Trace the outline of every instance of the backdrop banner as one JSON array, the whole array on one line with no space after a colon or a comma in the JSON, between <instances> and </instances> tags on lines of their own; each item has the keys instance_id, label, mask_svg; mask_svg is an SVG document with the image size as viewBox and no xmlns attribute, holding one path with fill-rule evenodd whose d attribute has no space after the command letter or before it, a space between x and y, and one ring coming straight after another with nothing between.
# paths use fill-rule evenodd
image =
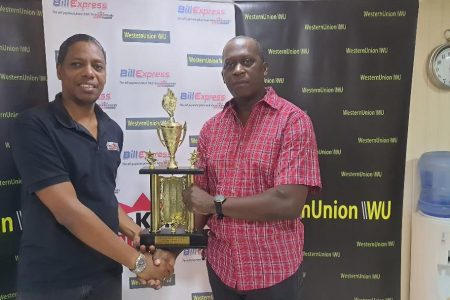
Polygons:
<instances>
[{"instance_id":1,"label":"backdrop banner","mask_svg":"<svg viewBox=\"0 0 450 300\"><path fill-rule=\"evenodd\" d=\"M400 299L400 263L402 207L406 142L418 2L414 0L242 1L231 3L166 0L93 1L65 0L44 1L32 0L5 0L0 3L0 200L0 299L14 299L18 242L21 230L19 198L20 179L12 162L8 132L14 118L24 109L52 100L61 89L56 73L56 57L59 46L68 37L76 33L87 33L98 39L107 52L107 83L98 103L123 129L125 136L117 182L116 195L122 207L143 229L150 226L151 212L149 175L139 175L139 169L147 165L145 151L152 151L160 166L168 162L167 150L157 138L156 125L169 117L160 104L169 87L178 99L175 118L180 123L188 122L186 138L177 153L179 166L187 166L189 155L196 147L198 134L203 123L220 110L231 96L221 78L222 50L226 42L237 33L253 36L262 43L270 71L266 80L281 96L291 101L307 112L313 121L318 142L320 163L324 188L320 193L310 196L302 213L305 229L305 266L304 299L375 300ZM189 300L212 300L205 264L200 250L186 249L177 259L175 275L166 281L163 288L157 291L139 284L134 275L125 268L123 275L123 299L151 298Z\"/></svg>"},{"instance_id":2,"label":"backdrop banner","mask_svg":"<svg viewBox=\"0 0 450 300\"><path fill-rule=\"evenodd\" d=\"M418 1L360 0L330 1L263 2L237 1L236 8L237 33L253 36L262 43L269 66L269 75L265 82L273 86L281 96L293 102L309 114L314 124L318 142L323 189L319 194L311 195L302 213L305 226L305 284L304 293L305 299L323 300L400 299L400 281L402 206L407 129L418 6Z\"/></svg>"},{"instance_id":3,"label":"backdrop banner","mask_svg":"<svg viewBox=\"0 0 450 300\"><path fill-rule=\"evenodd\" d=\"M68 37L76 33L87 33L98 39L105 49L107 56L107 82L103 93L97 102L107 114L121 126L125 134L120 167L118 172L116 196L124 209L142 228L149 228L151 219L150 206L150 175L139 175L139 169L148 165L145 159L145 151L153 151L158 164L166 164L169 158L167 150L157 138L156 125L169 117L162 107L163 95L171 88L178 100L174 119L180 123L187 122L187 135L176 154L179 166L189 166L189 154L197 147L197 137L204 122L221 109L230 96L221 78L222 49L226 42L235 35L234 4L197 1L176 1L138 0L124 1L102 0L97 2L73 1L43 1L44 22L49 94L51 100L61 88L56 76L55 61L57 51L61 43ZM174 276L166 281L163 288L157 291L140 285L133 273L124 267L123 280L123 299L151 298L188 300L193 299L212 299L205 263L199 250L187 249L177 259Z\"/></svg>"},{"instance_id":4,"label":"backdrop banner","mask_svg":"<svg viewBox=\"0 0 450 300\"><path fill-rule=\"evenodd\" d=\"M0 299L14 299L16 292L16 270L19 240L21 233L20 190L21 180L16 170L12 160L10 140L8 134L14 119L24 109L47 102L46 70L44 48L41 1L33 0L16 1L12 0L7 0L0 3L0 267Z\"/></svg>"}]
</instances>

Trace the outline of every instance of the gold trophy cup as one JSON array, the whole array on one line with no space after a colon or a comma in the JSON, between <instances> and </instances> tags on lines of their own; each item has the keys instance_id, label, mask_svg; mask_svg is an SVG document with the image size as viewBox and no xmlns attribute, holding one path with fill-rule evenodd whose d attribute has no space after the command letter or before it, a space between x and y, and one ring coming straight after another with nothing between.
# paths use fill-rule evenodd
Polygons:
<instances>
[{"instance_id":1,"label":"gold trophy cup","mask_svg":"<svg viewBox=\"0 0 450 300\"><path fill-rule=\"evenodd\" d=\"M190 167L179 168L174 155L184 140L186 133L186 122L182 125L174 120L174 114L177 100L172 90L168 89L168 93L163 96L162 106L169 115L169 120L161 122L157 129L158 138L169 153L169 161L167 167L156 167L153 153L148 151L146 159L149 163L149 167L140 169L139 174L150 174L150 191L152 208L151 221L151 228L144 230L141 234L141 244L146 245L154 245L160 248L202 248L206 247L207 241L207 236L205 230L194 228L194 214L186 209L182 200L182 191L194 183L194 175L203 173L203 170L195 168L194 164L198 158L197 152L191 153L190 163Z\"/></svg>"},{"instance_id":2,"label":"gold trophy cup","mask_svg":"<svg viewBox=\"0 0 450 300\"><path fill-rule=\"evenodd\" d=\"M177 150L181 144L184 140L186 133L187 126L186 125L186 121L183 126L179 123L175 122L174 117L174 113L176 106L177 100L171 89L168 89L167 95L164 95L162 102L162 106L169 115L169 120L161 122L157 129L157 133L159 138L161 142L167 149L170 157L167 169L177 169L178 167L177 163L175 159L175 154Z\"/></svg>"}]
</instances>

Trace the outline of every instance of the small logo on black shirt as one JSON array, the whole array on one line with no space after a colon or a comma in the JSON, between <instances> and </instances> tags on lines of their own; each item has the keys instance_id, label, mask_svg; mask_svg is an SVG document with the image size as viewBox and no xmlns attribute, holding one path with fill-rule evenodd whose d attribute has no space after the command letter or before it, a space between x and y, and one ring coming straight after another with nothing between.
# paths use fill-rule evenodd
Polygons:
<instances>
[{"instance_id":1,"label":"small logo on black shirt","mask_svg":"<svg viewBox=\"0 0 450 300\"><path fill-rule=\"evenodd\" d=\"M114 151L120 151L120 149L118 143L114 142L107 142L106 144L107 150Z\"/></svg>"}]
</instances>

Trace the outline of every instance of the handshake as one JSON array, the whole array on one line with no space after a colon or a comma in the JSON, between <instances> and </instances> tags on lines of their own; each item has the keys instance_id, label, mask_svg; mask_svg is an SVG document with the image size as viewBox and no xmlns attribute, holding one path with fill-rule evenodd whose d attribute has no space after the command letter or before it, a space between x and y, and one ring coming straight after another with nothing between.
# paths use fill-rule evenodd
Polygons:
<instances>
[{"instance_id":1,"label":"handshake","mask_svg":"<svg viewBox=\"0 0 450 300\"><path fill-rule=\"evenodd\" d=\"M168 250L156 249L155 246L151 246L147 247L143 245L139 246L140 253L136 260L134 268L129 269L136 274L140 283L147 285L155 289L160 289L162 286L162 282L172 276L174 272L174 267L177 255L180 254Z\"/></svg>"}]
</instances>

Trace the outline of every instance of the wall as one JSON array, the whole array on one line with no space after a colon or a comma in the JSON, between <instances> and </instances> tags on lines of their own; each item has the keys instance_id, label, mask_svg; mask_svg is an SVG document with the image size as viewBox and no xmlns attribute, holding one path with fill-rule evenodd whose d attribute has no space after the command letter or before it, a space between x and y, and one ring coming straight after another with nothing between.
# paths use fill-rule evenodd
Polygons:
<instances>
[{"instance_id":1,"label":"wall","mask_svg":"<svg viewBox=\"0 0 450 300\"><path fill-rule=\"evenodd\" d=\"M416 209L420 185L417 168L417 162L423 152L442 150L450 151L450 138L449 134L450 122L448 115L450 111L450 91L440 90L434 87L427 77L426 71L427 63L427 57L434 47L445 42L443 34L445 29L450 29L450 0L421 0L419 4L419 12L417 30L413 77L411 95L406 162L404 193L402 264L402 300L409 299L410 252L411 230L411 215Z\"/></svg>"}]
</instances>

